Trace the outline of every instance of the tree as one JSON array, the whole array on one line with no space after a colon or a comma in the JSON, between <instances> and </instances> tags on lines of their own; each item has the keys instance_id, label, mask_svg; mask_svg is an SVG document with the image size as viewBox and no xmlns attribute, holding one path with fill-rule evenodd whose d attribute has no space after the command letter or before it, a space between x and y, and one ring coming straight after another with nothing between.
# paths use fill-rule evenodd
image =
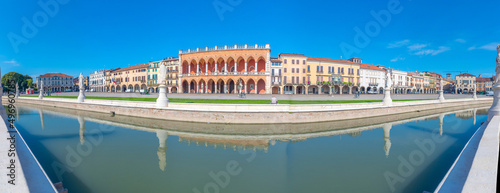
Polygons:
<instances>
[{"instance_id":1,"label":"tree","mask_svg":"<svg viewBox=\"0 0 500 193\"><path fill-rule=\"evenodd\" d=\"M3 85L6 85L8 80L13 80L14 82L19 84L19 89L20 91L24 90L30 86L32 86L33 79L28 75L23 75L19 73L15 72L9 72L2 77L2 81ZM8 86L4 86L3 89L4 91L8 91L15 92L15 87L13 88L8 88Z\"/></svg>"}]
</instances>

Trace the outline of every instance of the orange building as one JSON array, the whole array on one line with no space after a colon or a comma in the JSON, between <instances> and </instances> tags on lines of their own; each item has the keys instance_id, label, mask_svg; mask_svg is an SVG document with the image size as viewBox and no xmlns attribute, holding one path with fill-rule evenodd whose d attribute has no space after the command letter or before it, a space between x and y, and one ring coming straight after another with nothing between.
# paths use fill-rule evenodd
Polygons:
<instances>
[{"instance_id":1,"label":"orange building","mask_svg":"<svg viewBox=\"0 0 500 193\"><path fill-rule=\"evenodd\" d=\"M263 45L245 45L220 46L191 49L179 51L180 70L179 75L180 88L178 89L178 93L238 93L241 85L241 93L271 94L270 73L271 66L270 59L270 53L271 49L269 44Z\"/></svg>"}]
</instances>

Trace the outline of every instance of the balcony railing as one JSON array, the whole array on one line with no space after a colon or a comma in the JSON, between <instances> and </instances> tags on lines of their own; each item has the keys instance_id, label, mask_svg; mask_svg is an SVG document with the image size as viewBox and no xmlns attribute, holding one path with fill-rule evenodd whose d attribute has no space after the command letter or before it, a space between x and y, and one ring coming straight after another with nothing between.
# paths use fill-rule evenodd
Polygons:
<instances>
[{"instance_id":1,"label":"balcony railing","mask_svg":"<svg viewBox=\"0 0 500 193\"><path fill-rule=\"evenodd\" d=\"M226 72L220 72L214 73L216 72L212 72L210 73L191 73L179 74L182 76L205 76L220 75L265 75L269 73L270 72L248 72L245 74L245 72L227 72L227 74L224 73Z\"/></svg>"},{"instance_id":2,"label":"balcony railing","mask_svg":"<svg viewBox=\"0 0 500 193\"><path fill-rule=\"evenodd\" d=\"M226 45L222 46L206 47L202 48L198 48L183 50L179 50L179 54L184 54L202 52L212 51L223 50L227 50L246 49L270 49L270 45L268 44L255 44L249 45L246 44L242 45L229 45L231 46Z\"/></svg>"}]
</instances>

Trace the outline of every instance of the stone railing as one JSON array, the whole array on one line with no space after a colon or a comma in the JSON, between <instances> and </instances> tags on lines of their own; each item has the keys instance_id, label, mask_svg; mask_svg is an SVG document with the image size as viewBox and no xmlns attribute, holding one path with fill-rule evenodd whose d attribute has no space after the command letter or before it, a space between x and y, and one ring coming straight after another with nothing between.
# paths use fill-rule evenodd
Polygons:
<instances>
[{"instance_id":1,"label":"stone railing","mask_svg":"<svg viewBox=\"0 0 500 193\"><path fill-rule=\"evenodd\" d=\"M268 44L255 44L249 45L246 44L242 45L233 45L227 46L229 45L222 46L206 47L202 48L198 48L183 50L179 50L179 54L184 54L202 52L215 51L224 50L228 50L247 49L270 49L270 45Z\"/></svg>"},{"instance_id":2,"label":"stone railing","mask_svg":"<svg viewBox=\"0 0 500 193\"><path fill-rule=\"evenodd\" d=\"M188 76L208 76L219 75L223 76L227 75L265 75L269 73L270 72L248 72L245 74L245 72L230 72L224 73L226 72L219 72L203 73L199 72L201 73L190 73L178 74L183 77Z\"/></svg>"}]
</instances>

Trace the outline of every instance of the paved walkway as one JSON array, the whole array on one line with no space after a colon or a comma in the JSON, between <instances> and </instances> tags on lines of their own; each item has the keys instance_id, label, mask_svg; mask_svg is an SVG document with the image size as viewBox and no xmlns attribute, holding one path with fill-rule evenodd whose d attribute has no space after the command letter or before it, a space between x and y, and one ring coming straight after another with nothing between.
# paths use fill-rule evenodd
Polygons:
<instances>
[{"instance_id":1,"label":"paved walkway","mask_svg":"<svg viewBox=\"0 0 500 193\"><path fill-rule=\"evenodd\" d=\"M283 95L255 94L247 94L245 99L261 99L270 100L271 96L276 96L280 100L382 100L385 95L379 94L363 94L358 98L354 98L354 95L334 95L334 98L329 95ZM179 98L202 99L241 99L235 94L166 94L170 98ZM149 98L157 98L159 94L142 95L138 93L113 93L91 92L86 92L85 95L88 96L111 97L126 97ZM439 95L437 94L402 94L398 95L394 94L391 94L391 98L394 100L413 99L437 99ZM472 98L472 95L468 94L446 94L443 96L448 99ZM69 92L67 93L52 93L51 96L78 96L79 92ZM478 98L492 98L491 96L477 95Z\"/></svg>"}]
</instances>

